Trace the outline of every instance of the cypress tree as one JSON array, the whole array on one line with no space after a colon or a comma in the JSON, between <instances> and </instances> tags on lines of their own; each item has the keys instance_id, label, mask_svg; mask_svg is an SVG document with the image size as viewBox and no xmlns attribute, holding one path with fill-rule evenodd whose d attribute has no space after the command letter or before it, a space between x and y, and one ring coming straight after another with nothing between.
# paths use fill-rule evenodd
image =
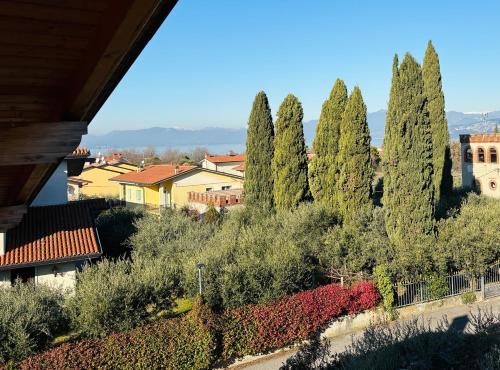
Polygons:
<instances>
[{"instance_id":1,"label":"cypress tree","mask_svg":"<svg viewBox=\"0 0 500 370\"><path fill-rule=\"evenodd\" d=\"M254 207L266 210L272 209L274 204L273 195L273 185L272 162L274 154L274 131L270 107L266 94L262 90L255 97L249 119L248 124L246 143L245 175L244 190L246 207Z\"/></svg>"},{"instance_id":2,"label":"cypress tree","mask_svg":"<svg viewBox=\"0 0 500 370\"><path fill-rule=\"evenodd\" d=\"M279 109L277 115L274 144L275 152L272 164L274 186L274 198L275 204L278 209L288 209L297 207L300 202L310 199L310 192L308 184L308 168L307 157L302 124L303 112L301 104L295 96L289 94L284 100Z\"/></svg>"},{"instance_id":3,"label":"cypress tree","mask_svg":"<svg viewBox=\"0 0 500 370\"><path fill-rule=\"evenodd\" d=\"M399 103L399 64L398 55L396 54L393 59L391 88L390 92L388 105L383 143L382 159L383 175L383 196L382 201L384 208L385 221L388 228L394 228L391 221L394 219L393 202L391 202L395 196L397 182L393 181L393 177L396 173L397 154L397 146L396 135L398 131L398 123L396 114Z\"/></svg>"},{"instance_id":4,"label":"cypress tree","mask_svg":"<svg viewBox=\"0 0 500 370\"><path fill-rule=\"evenodd\" d=\"M423 63L422 70L424 85L424 92L428 102L429 117L432 135L433 153L433 164L434 170L433 177L433 181L435 192L435 202L437 203L443 197L451 194L453 187L453 179L451 173L451 160L450 141L446 116L445 115L445 106L444 95L442 89L442 81L440 69L439 58L431 42L429 40Z\"/></svg>"},{"instance_id":5,"label":"cypress tree","mask_svg":"<svg viewBox=\"0 0 500 370\"><path fill-rule=\"evenodd\" d=\"M386 136L384 140L384 153L385 171L384 175L388 181L384 180L384 196L383 200L387 233L390 238L406 261L410 261L417 252L413 250L416 241L427 235L432 235L433 229L434 193L432 173L432 138L426 99L424 92L422 73L420 66L410 54L406 54L404 59L399 68L393 77L386 124Z\"/></svg>"},{"instance_id":6,"label":"cypress tree","mask_svg":"<svg viewBox=\"0 0 500 370\"><path fill-rule=\"evenodd\" d=\"M334 84L329 97L323 104L313 143L313 152L315 154L310 163L309 170L309 181L312 194L315 200L324 204L331 209L336 209L337 197L336 193L337 187L336 182L338 174L338 166L337 161L340 132L340 128L342 117L347 101L347 89L343 80L337 79Z\"/></svg>"},{"instance_id":7,"label":"cypress tree","mask_svg":"<svg viewBox=\"0 0 500 370\"><path fill-rule=\"evenodd\" d=\"M350 96L343 115L341 124L338 162L340 168L338 184L339 209L345 224L356 222L359 215L360 210L372 208L372 189L373 169L371 164L370 149L370 134L367 121L367 109L364 103L360 89L356 86Z\"/></svg>"}]
</instances>

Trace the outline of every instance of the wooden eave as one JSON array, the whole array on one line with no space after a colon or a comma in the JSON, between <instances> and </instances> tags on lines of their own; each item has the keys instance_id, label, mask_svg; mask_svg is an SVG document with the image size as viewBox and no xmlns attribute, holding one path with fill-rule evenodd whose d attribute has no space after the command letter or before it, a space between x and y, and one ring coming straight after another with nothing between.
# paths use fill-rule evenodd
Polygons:
<instances>
[{"instance_id":1,"label":"wooden eave","mask_svg":"<svg viewBox=\"0 0 500 370\"><path fill-rule=\"evenodd\" d=\"M15 220L21 211L30 203L61 161L78 146L90 122L175 5L178 0L5 0L0 3L0 219L0 229L5 229L5 225L12 225L8 220Z\"/></svg>"}]
</instances>

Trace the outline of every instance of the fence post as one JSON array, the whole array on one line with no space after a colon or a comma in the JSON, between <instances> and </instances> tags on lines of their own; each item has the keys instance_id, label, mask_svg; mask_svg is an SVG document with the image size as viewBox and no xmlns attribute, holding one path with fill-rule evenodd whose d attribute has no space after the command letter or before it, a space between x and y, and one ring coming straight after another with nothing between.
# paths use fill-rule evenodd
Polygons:
<instances>
[{"instance_id":1,"label":"fence post","mask_svg":"<svg viewBox=\"0 0 500 370\"><path fill-rule=\"evenodd\" d=\"M485 298L485 282L484 275L481 275L480 279L481 289L481 299L484 300Z\"/></svg>"}]
</instances>

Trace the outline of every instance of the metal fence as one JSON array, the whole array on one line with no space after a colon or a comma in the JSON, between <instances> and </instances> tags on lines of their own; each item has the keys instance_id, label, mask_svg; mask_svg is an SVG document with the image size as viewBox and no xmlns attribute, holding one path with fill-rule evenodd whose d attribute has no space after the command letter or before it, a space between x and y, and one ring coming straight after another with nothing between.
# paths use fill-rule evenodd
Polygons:
<instances>
[{"instance_id":1,"label":"metal fence","mask_svg":"<svg viewBox=\"0 0 500 370\"><path fill-rule=\"evenodd\" d=\"M485 284L493 283L497 283L500 282L500 262L497 262L497 263L489 267L486 271L484 275L484 280Z\"/></svg>"},{"instance_id":2,"label":"metal fence","mask_svg":"<svg viewBox=\"0 0 500 370\"><path fill-rule=\"evenodd\" d=\"M398 283L394 285L395 297L395 307L399 307L426 302L437 299L454 296L471 291L481 291L481 278L470 276L464 273L457 273L457 274L446 276L447 290L445 294L437 297L433 296L430 287L430 281L426 280L418 282Z\"/></svg>"},{"instance_id":3,"label":"metal fence","mask_svg":"<svg viewBox=\"0 0 500 370\"><path fill-rule=\"evenodd\" d=\"M431 280L426 280L415 282L396 283L394 286L395 300L395 307L401 307L430 301L443 298L459 295L466 292L471 292L482 291L484 295L485 285L489 284L500 285L500 262L498 262L488 268L482 276L478 277L462 272L457 273L445 277L447 289L444 295L437 296L433 296L430 288Z\"/></svg>"}]
</instances>

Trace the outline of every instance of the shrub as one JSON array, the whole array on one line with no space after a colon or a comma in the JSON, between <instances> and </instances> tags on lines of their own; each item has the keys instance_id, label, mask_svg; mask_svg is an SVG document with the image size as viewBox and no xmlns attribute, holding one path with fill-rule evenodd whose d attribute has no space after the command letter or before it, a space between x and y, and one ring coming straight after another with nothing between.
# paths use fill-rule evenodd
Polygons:
<instances>
[{"instance_id":1,"label":"shrub","mask_svg":"<svg viewBox=\"0 0 500 370\"><path fill-rule=\"evenodd\" d=\"M441 264L442 268L450 267L456 270L462 270L474 275L482 274L486 267L497 260L500 256L499 242L500 238L500 230L498 226L500 222L500 200L474 194L470 194L461 207L458 214L445 220L441 220L438 224L438 239L434 258Z\"/></svg>"},{"instance_id":2,"label":"shrub","mask_svg":"<svg viewBox=\"0 0 500 370\"><path fill-rule=\"evenodd\" d=\"M226 311L222 318L223 358L261 353L289 345L308 338L312 334L318 331L331 320L343 314L354 313L373 307L377 303L379 296L373 284L366 282L360 282L351 289L343 288L336 284L332 284L311 290L298 293L278 300L271 304L263 304L249 305Z\"/></svg>"},{"instance_id":3,"label":"shrub","mask_svg":"<svg viewBox=\"0 0 500 370\"><path fill-rule=\"evenodd\" d=\"M368 308L375 307L379 301L381 297L375 286L372 282L366 281L359 281L352 286L349 290L350 299L349 310L349 314L354 314L362 311Z\"/></svg>"},{"instance_id":4,"label":"shrub","mask_svg":"<svg viewBox=\"0 0 500 370\"><path fill-rule=\"evenodd\" d=\"M111 257L118 257L126 255L130 252L130 248L126 242L130 236L136 233L135 222L143 216L142 211L130 209L131 208L115 207L100 213L96 220L96 226L99 232L99 237L103 246L104 255Z\"/></svg>"},{"instance_id":5,"label":"shrub","mask_svg":"<svg viewBox=\"0 0 500 370\"><path fill-rule=\"evenodd\" d=\"M133 330L121 333L117 333L100 339L90 339L69 343L35 356L28 358L21 362L20 369L56 369L81 368L118 369L158 369L158 368L187 370L194 369L207 369L213 361L216 342L212 334L214 322L210 311L207 306L198 301L191 312L184 317L158 321L154 323L138 327Z\"/></svg>"},{"instance_id":6,"label":"shrub","mask_svg":"<svg viewBox=\"0 0 500 370\"><path fill-rule=\"evenodd\" d=\"M475 292L465 292L460 295L461 301L464 304L471 304L475 302L477 298Z\"/></svg>"},{"instance_id":7,"label":"shrub","mask_svg":"<svg viewBox=\"0 0 500 370\"><path fill-rule=\"evenodd\" d=\"M435 272L430 274L428 282L429 282L428 287L430 295L434 299L439 299L445 296L448 292L448 286L447 281L445 275Z\"/></svg>"},{"instance_id":8,"label":"shrub","mask_svg":"<svg viewBox=\"0 0 500 370\"><path fill-rule=\"evenodd\" d=\"M70 314L72 326L84 335L96 337L105 335L111 332L127 330L146 321L148 317L160 310L168 308L172 305L171 294L172 290L171 283L167 278L169 273L159 260L138 259L133 263L123 260L112 262L105 260L95 265L86 267L82 272L77 275L77 282L74 295L68 301L68 309Z\"/></svg>"},{"instance_id":9,"label":"shrub","mask_svg":"<svg viewBox=\"0 0 500 370\"><path fill-rule=\"evenodd\" d=\"M31 284L24 284L18 283L13 288L0 288L0 364L5 363L10 360L16 360L27 356L45 347L59 330L63 329L65 322L62 309L63 299L62 293L45 286L35 286Z\"/></svg>"},{"instance_id":10,"label":"shrub","mask_svg":"<svg viewBox=\"0 0 500 370\"><path fill-rule=\"evenodd\" d=\"M222 220L222 214L215 208L213 204L210 204L207 210L203 216L203 221L208 224L215 224L215 225L219 224Z\"/></svg>"},{"instance_id":11,"label":"shrub","mask_svg":"<svg viewBox=\"0 0 500 370\"><path fill-rule=\"evenodd\" d=\"M394 296L393 283L391 279L386 265L379 265L374 268L373 272L373 276L375 284L382 297L383 301L384 308L387 310L392 318L394 313Z\"/></svg>"},{"instance_id":12,"label":"shrub","mask_svg":"<svg viewBox=\"0 0 500 370\"><path fill-rule=\"evenodd\" d=\"M196 263L203 262L206 267L204 271L204 295L211 306L219 308L230 308L252 303L265 303L296 292L317 286L322 280L321 267L316 256L323 247L321 236L336 220L317 205L306 204L293 211L273 213L250 213L245 210L230 212L217 232L200 248L190 250L195 253L186 256L184 263L184 279L188 294L195 294L197 287Z\"/></svg>"},{"instance_id":13,"label":"shrub","mask_svg":"<svg viewBox=\"0 0 500 370\"><path fill-rule=\"evenodd\" d=\"M382 208L376 208L371 212L360 212L359 219L356 224L342 225L344 226L337 225L330 229L321 237L326 246L319 251L319 255L323 262L333 268L338 268L342 266L349 272L356 273L363 271L370 272L375 265L390 262L390 257L394 254L389 250L390 244L385 229L384 217Z\"/></svg>"}]
</instances>

